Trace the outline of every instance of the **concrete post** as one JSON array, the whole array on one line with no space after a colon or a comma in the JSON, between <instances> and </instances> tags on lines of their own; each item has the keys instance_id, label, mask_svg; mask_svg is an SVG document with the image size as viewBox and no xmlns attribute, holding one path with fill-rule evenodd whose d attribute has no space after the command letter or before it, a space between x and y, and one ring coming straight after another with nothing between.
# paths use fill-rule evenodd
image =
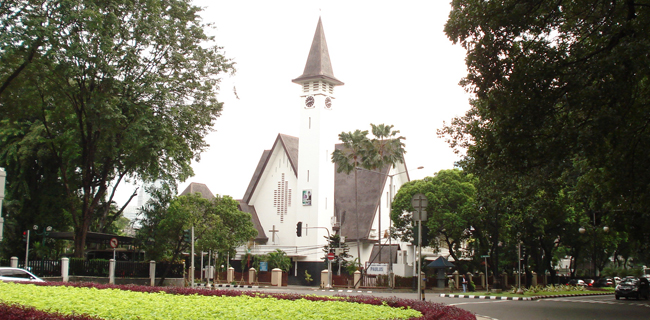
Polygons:
<instances>
[{"instance_id":1,"label":"concrete post","mask_svg":"<svg viewBox=\"0 0 650 320\"><path fill-rule=\"evenodd\" d=\"M487 286L485 280L486 282L486 277L484 273L482 272L479 273L479 274L481 281L482 286L483 284L483 288L487 288Z\"/></svg>"},{"instance_id":2,"label":"concrete post","mask_svg":"<svg viewBox=\"0 0 650 320\"><path fill-rule=\"evenodd\" d=\"M109 262L109 284L115 284L115 272L116 260L114 259L110 259Z\"/></svg>"},{"instance_id":3,"label":"concrete post","mask_svg":"<svg viewBox=\"0 0 650 320\"><path fill-rule=\"evenodd\" d=\"M11 257L10 262L10 267L15 268L19 267L18 266L18 258L16 257Z\"/></svg>"},{"instance_id":4,"label":"concrete post","mask_svg":"<svg viewBox=\"0 0 650 320\"><path fill-rule=\"evenodd\" d=\"M538 285L537 284L537 275L534 271L530 272L532 273L531 285L534 286Z\"/></svg>"},{"instance_id":5,"label":"concrete post","mask_svg":"<svg viewBox=\"0 0 650 320\"><path fill-rule=\"evenodd\" d=\"M256 278L256 269L254 268L250 268L248 274L248 282L249 284L253 284L255 282Z\"/></svg>"},{"instance_id":6,"label":"concrete post","mask_svg":"<svg viewBox=\"0 0 650 320\"><path fill-rule=\"evenodd\" d=\"M362 273L358 270L354 272L353 280L355 285L355 289L358 289L360 285L361 274Z\"/></svg>"},{"instance_id":7,"label":"concrete post","mask_svg":"<svg viewBox=\"0 0 650 320\"><path fill-rule=\"evenodd\" d=\"M156 270L156 262L153 260L151 260L150 263L150 267L149 271L150 277L150 286L155 286L155 282L156 276L155 278Z\"/></svg>"},{"instance_id":8,"label":"concrete post","mask_svg":"<svg viewBox=\"0 0 650 320\"><path fill-rule=\"evenodd\" d=\"M508 285L508 274L504 271L502 274L504 281L504 286L503 288L504 290L507 289Z\"/></svg>"},{"instance_id":9,"label":"concrete post","mask_svg":"<svg viewBox=\"0 0 650 320\"><path fill-rule=\"evenodd\" d=\"M456 271L454 271L453 276L454 277L455 289L459 289L459 273L456 269Z\"/></svg>"},{"instance_id":10,"label":"concrete post","mask_svg":"<svg viewBox=\"0 0 650 320\"><path fill-rule=\"evenodd\" d=\"M329 270L326 269L321 271L321 287L324 288L328 288L330 287L329 280Z\"/></svg>"},{"instance_id":11,"label":"concrete post","mask_svg":"<svg viewBox=\"0 0 650 320\"><path fill-rule=\"evenodd\" d=\"M548 279L549 273L545 273L544 276L544 284L545 286L548 285Z\"/></svg>"},{"instance_id":12,"label":"concrete post","mask_svg":"<svg viewBox=\"0 0 650 320\"><path fill-rule=\"evenodd\" d=\"M233 267L229 267L227 270L227 281L228 283L232 283L234 280L234 269Z\"/></svg>"},{"instance_id":13,"label":"concrete post","mask_svg":"<svg viewBox=\"0 0 650 320\"><path fill-rule=\"evenodd\" d=\"M69 258L65 257L61 259L61 267L62 281L64 282L68 282L69 280Z\"/></svg>"},{"instance_id":14,"label":"concrete post","mask_svg":"<svg viewBox=\"0 0 650 320\"><path fill-rule=\"evenodd\" d=\"M282 285L282 270L278 268L274 268L271 272L272 272L271 277L271 285L281 287Z\"/></svg>"}]
</instances>

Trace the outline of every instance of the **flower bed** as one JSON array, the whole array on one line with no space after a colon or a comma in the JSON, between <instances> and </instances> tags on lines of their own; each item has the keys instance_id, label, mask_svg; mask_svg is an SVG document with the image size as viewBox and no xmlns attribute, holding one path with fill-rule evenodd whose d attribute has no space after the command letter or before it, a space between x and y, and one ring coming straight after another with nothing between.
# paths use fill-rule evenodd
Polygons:
<instances>
[{"instance_id":1,"label":"flower bed","mask_svg":"<svg viewBox=\"0 0 650 320\"><path fill-rule=\"evenodd\" d=\"M31 285L0 283L0 299L6 303L13 302L55 312L68 313L75 312L112 319L127 319L140 317L142 319L195 318L218 319L229 318L254 318L303 319L311 317L326 319L352 318L356 319L369 318L454 319L475 319L474 315L462 309L434 303L413 300L393 298L379 298L367 296L336 296L332 297L286 293L266 293L250 291L226 290L210 290L170 287L126 286L106 285L91 283L48 283ZM94 319L92 318L61 318L60 314L50 318L36 317L36 319ZM81 308L82 303L89 306ZM65 307L54 307L57 305L65 305Z\"/></svg>"}]
</instances>

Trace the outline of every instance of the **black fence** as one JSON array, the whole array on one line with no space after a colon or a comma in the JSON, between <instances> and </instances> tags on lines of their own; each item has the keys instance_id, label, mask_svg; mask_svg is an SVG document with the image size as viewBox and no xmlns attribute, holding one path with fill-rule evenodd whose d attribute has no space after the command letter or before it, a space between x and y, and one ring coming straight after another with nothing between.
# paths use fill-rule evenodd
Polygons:
<instances>
[{"instance_id":1,"label":"black fence","mask_svg":"<svg viewBox=\"0 0 650 320\"><path fill-rule=\"evenodd\" d=\"M73 258L69 260L69 276L109 277L109 260L93 260L75 259ZM115 278L149 278L150 262L140 262L116 261ZM54 277L61 276L61 260L36 260L29 261L27 269L39 277ZM156 264L156 277L160 278L169 264L170 269L165 278L183 278L184 274L184 264L162 262ZM18 261L18 268L25 268L24 262Z\"/></svg>"}]
</instances>

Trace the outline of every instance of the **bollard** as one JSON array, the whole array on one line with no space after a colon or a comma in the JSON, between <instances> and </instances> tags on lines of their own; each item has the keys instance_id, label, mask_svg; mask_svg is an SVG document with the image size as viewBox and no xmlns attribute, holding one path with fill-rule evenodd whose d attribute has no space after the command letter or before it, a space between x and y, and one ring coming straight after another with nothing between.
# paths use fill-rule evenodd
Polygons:
<instances>
[{"instance_id":1,"label":"bollard","mask_svg":"<svg viewBox=\"0 0 650 320\"><path fill-rule=\"evenodd\" d=\"M321 271L321 288L328 288L330 287L329 280L329 271L326 269Z\"/></svg>"},{"instance_id":2,"label":"bollard","mask_svg":"<svg viewBox=\"0 0 650 320\"><path fill-rule=\"evenodd\" d=\"M276 286L281 287L282 285L282 270L278 268L274 268L273 270L272 268L272 273L271 278L272 282L272 286Z\"/></svg>"},{"instance_id":3,"label":"bollard","mask_svg":"<svg viewBox=\"0 0 650 320\"><path fill-rule=\"evenodd\" d=\"M531 285L533 286L537 286L537 275L533 270L532 273L532 278Z\"/></svg>"},{"instance_id":4,"label":"bollard","mask_svg":"<svg viewBox=\"0 0 650 320\"><path fill-rule=\"evenodd\" d=\"M10 267L15 268L19 267L18 266L18 258L16 257L11 257L10 266Z\"/></svg>"},{"instance_id":5,"label":"bollard","mask_svg":"<svg viewBox=\"0 0 650 320\"><path fill-rule=\"evenodd\" d=\"M116 260L114 259L110 259L109 262L109 284L115 284L115 272Z\"/></svg>"},{"instance_id":6,"label":"bollard","mask_svg":"<svg viewBox=\"0 0 650 320\"><path fill-rule=\"evenodd\" d=\"M484 273L482 272L479 273L479 274L483 288L487 288L486 281L486 277Z\"/></svg>"},{"instance_id":7,"label":"bollard","mask_svg":"<svg viewBox=\"0 0 650 320\"><path fill-rule=\"evenodd\" d=\"M254 268L250 268L248 274L248 284L253 284L255 282L256 278L256 269Z\"/></svg>"},{"instance_id":8,"label":"bollard","mask_svg":"<svg viewBox=\"0 0 650 320\"><path fill-rule=\"evenodd\" d=\"M459 288L459 273L457 270L453 272L453 276L455 285L455 289L458 290Z\"/></svg>"},{"instance_id":9,"label":"bollard","mask_svg":"<svg viewBox=\"0 0 650 320\"><path fill-rule=\"evenodd\" d=\"M227 281L230 285L234 280L234 269L233 267L229 267L227 271Z\"/></svg>"},{"instance_id":10,"label":"bollard","mask_svg":"<svg viewBox=\"0 0 650 320\"><path fill-rule=\"evenodd\" d=\"M69 282L69 258L65 257L61 259L61 268L62 278L62 282Z\"/></svg>"},{"instance_id":11,"label":"bollard","mask_svg":"<svg viewBox=\"0 0 650 320\"><path fill-rule=\"evenodd\" d=\"M151 260L150 263L150 267L149 271L150 277L150 286L155 286L155 280L156 266L156 262L153 260Z\"/></svg>"}]
</instances>

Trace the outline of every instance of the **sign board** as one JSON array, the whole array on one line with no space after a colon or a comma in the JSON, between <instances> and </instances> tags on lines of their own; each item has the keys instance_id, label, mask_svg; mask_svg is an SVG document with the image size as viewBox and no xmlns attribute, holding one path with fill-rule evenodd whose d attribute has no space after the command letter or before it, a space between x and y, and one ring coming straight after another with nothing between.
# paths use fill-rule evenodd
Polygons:
<instances>
[{"instance_id":1,"label":"sign board","mask_svg":"<svg viewBox=\"0 0 650 320\"><path fill-rule=\"evenodd\" d=\"M302 193L302 205L305 206L311 206L312 204L312 190L303 190Z\"/></svg>"},{"instance_id":2,"label":"sign board","mask_svg":"<svg viewBox=\"0 0 650 320\"><path fill-rule=\"evenodd\" d=\"M366 270L367 274L372 275L387 275L388 273L388 264L384 263L371 263L373 264L369 264Z\"/></svg>"},{"instance_id":3,"label":"sign board","mask_svg":"<svg viewBox=\"0 0 650 320\"><path fill-rule=\"evenodd\" d=\"M268 271L268 262L262 261L260 263L260 272L264 271Z\"/></svg>"},{"instance_id":4,"label":"sign board","mask_svg":"<svg viewBox=\"0 0 650 320\"><path fill-rule=\"evenodd\" d=\"M480 258L488 258L491 256L487 255L481 255Z\"/></svg>"},{"instance_id":5,"label":"sign board","mask_svg":"<svg viewBox=\"0 0 650 320\"><path fill-rule=\"evenodd\" d=\"M414 209L413 216L413 220L417 222L418 221L427 221L427 216L426 209L428 205L428 201L425 195L419 193L412 196L412 205Z\"/></svg>"},{"instance_id":6,"label":"sign board","mask_svg":"<svg viewBox=\"0 0 650 320\"><path fill-rule=\"evenodd\" d=\"M110 244L111 248L115 249L118 245L118 241L117 238L111 238L110 240Z\"/></svg>"},{"instance_id":7,"label":"sign board","mask_svg":"<svg viewBox=\"0 0 650 320\"><path fill-rule=\"evenodd\" d=\"M327 256L328 260L332 261L333 259L334 261L335 255L335 254L330 252Z\"/></svg>"}]
</instances>

